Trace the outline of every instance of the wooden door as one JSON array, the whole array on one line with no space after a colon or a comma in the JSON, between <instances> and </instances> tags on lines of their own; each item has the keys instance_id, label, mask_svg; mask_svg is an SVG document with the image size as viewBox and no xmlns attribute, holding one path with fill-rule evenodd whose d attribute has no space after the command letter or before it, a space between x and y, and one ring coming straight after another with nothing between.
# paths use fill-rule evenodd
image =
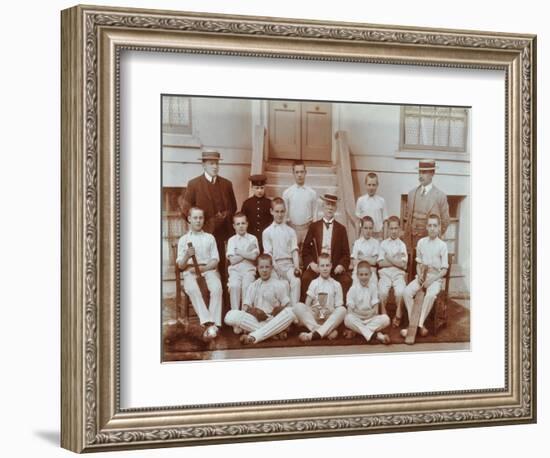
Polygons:
<instances>
[{"instance_id":1,"label":"wooden door","mask_svg":"<svg viewBox=\"0 0 550 458\"><path fill-rule=\"evenodd\" d=\"M269 105L269 158L274 159L297 159L321 161L331 161L332 137L331 103L279 101L271 101Z\"/></svg>"},{"instance_id":2,"label":"wooden door","mask_svg":"<svg viewBox=\"0 0 550 458\"><path fill-rule=\"evenodd\" d=\"M332 137L331 104L329 103L303 102L301 108L302 115L301 158L305 160L331 161Z\"/></svg>"}]
</instances>

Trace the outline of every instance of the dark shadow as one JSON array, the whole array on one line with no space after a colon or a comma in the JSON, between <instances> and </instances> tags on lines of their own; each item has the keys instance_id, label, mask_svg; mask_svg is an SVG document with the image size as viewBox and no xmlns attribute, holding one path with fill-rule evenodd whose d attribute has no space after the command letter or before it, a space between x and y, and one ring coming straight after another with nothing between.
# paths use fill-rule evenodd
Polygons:
<instances>
[{"instance_id":1,"label":"dark shadow","mask_svg":"<svg viewBox=\"0 0 550 458\"><path fill-rule=\"evenodd\" d=\"M59 431L34 431L35 436L36 436L51 444L58 446L60 445L60 435Z\"/></svg>"}]
</instances>

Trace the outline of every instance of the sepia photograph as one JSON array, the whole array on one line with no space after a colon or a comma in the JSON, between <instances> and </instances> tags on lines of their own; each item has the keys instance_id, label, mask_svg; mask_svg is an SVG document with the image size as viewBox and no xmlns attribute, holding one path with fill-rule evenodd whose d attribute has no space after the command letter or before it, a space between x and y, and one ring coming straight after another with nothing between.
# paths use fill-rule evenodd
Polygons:
<instances>
[{"instance_id":1,"label":"sepia photograph","mask_svg":"<svg viewBox=\"0 0 550 458\"><path fill-rule=\"evenodd\" d=\"M313 100L277 100L211 97L165 94L161 95L162 182L162 362L181 361L404 352L461 351L470 349L470 144L469 133L471 107L332 102Z\"/></svg>"}]
</instances>

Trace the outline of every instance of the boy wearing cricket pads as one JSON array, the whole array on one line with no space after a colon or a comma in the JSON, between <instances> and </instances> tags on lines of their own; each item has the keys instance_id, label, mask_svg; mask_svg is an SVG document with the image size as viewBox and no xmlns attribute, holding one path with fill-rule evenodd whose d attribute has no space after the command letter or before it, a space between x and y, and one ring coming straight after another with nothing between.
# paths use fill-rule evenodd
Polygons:
<instances>
[{"instance_id":1,"label":"boy wearing cricket pads","mask_svg":"<svg viewBox=\"0 0 550 458\"><path fill-rule=\"evenodd\" d=\"M228 240L226 256L230 264L228 268L229 277L228 282L231 310L239 310L241 307L241 298L244 298L247 288L255 279L256 270L255 263L256 259L259 254L259 249L258 242L255 236L247 232L248 225L247 218L244 214L239 212L233 216L233 226L236 233Z\"/></svg>"},{"instance_id":2,"label":"boy wearing cricket pads","mask_svg":"<svg viewBox=\"0 0 550 458\"><path fill-rule=\"evenodd\" d=\"M419 331L421 336L426 336L429 332L424 326L424 322L427 317L442 286L442 280L445 276L448 268L448 251L446 243L439 238L440 222L440 217L434 213L428 216L427 225L428 236L420 239L418 242L416 250L417 274L415 279L405 288L403 296L406 307L410 318L412 312L415 296L421 289L425 291L425 295L421 307L420 317L418 325ZM407 329L401 329L401 335L405 338L407 334Z\"/></svg>"},{"instance_id":3,"label":"boy wearing cricket pads","mask_svg":"<svg viewBox=\"0 0 550 458\"><path fill-rule=\"evenodd\" d=\"M379 280L378 285L378 292L380 300L381 313L386 314L386 305L390 289L393 287L396 304L396 313L392 322L393 327L399 327L402 319L402 311L403 295L406 285L406 273L408 258L406 244L399 238L400 224L400 219L396 216L392 216L388 219L389 227L389 237L381 242L378 259L379 270L378 271Z\"/></svg>"},{"instance_id":4,"label":"boy wearing cricket pads","mask_svg":"<svg viewBox=\"0 0 550 458\"><path fill-rule=\"evenodd\" d=\"M294 307L294 313L301 324L308 328L309 332L303 332L299 335L299 339L303 342L320 339L326 337L330 340L335 339L338 335L337 327L343 322L346 312L344 305L342 287L338 281L331 277L332 264L330 255L326 253L319 254L318 266L320 275L310 283L307 292L305 303L298 302Z\"/></svg>"},{"instance_id":5,"label":"boy wearing cricket pads","mask_svg":"<svg viewBox=\"0 0 550 458\"><path fill-rule=\"evenodd\" d=\"M279 279L288 281L290 288L290 297L293 304L299 301L300 293L300 279L301 275L298 244L296 232L285 223L286 208L284 200L278 197L272 200L271 214L273 215L274 219L273 223L265 229L262 236L263 242L264 252L272 257L273 261L273 268Z\"/></svg>"},{"instance_id":6,"label":"boy wearing cricket pads","mask_svg":"<svg viewBox=\"0 0 550 458\"><path fill-rule=\"evenodd\" d=\"M359 261L357 268L357 282L353 284L348 293L346 298L347 312L345 316L344 323L349 330L362 334L368 343L375 334L377 340L383 344L387 344L391 343L389 336L381 331L391 324L388 316L385 312L379 313L379 301L375 290L369 287L370 279L372 274L370 266L367 261ZM351 337L351 333L347 333L345 337Z\"/></svg>"},{"instance_id":7,"label":"boy wearing cricket pads","mask_svg":"<svg viewBox=\"0 0 550 458\"><path fill-rule=\"evenodd\" d=\"M277 279L272 273L273 266L271 255L261 254L258 258L258 270L260 277L251 284L247 290L243 305L243 310L230 310L225 317L225 323L234 328L240 329L248 333L241 336L241 342L247 344L257 343L277 335L286 338L286 330L296 318L290 306L290 301L286 282Z\"/></svg>"},{"instance_id":8,"label":"boy wearing cricket pads","mask_svg":"<svg viewBox=\"0 0 550 458\"><path fill-rule=\"evenodd\" d=\"M177 264L183 271L183 287L190 299L193 307L199 318L201 324L205 329L203 336L207 341L217 337L218 329L221 325L222 288L219 274L216 269L219 261L219 256L215 240L213 235L202 230L204 222L204 213L202 209L193 206L188 212L188 221L191 229L179 239L178 245ZM199 275L205 279L209 294L209 305L206 304L198 282ZM198 265L198 273L195 268L195 259Z\"/></svg>"}]
</instances>

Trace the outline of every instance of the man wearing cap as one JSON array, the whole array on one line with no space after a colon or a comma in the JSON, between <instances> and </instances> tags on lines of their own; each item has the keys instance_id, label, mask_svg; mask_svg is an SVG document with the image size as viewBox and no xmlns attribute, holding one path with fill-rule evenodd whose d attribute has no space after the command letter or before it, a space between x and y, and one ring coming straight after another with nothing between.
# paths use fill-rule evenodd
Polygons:
<instances>
[{"instance_id":1,"label":"man wearing cap","mask_svg":"<svg viewBox=\"0 0 550 458\"><path fill-rule=\"evenodd\" d=\"M241 210L247 217L248 221L248 232L256 237L259 243L260 253L263 253L262 233L273 221L273 217L271 213L271 199L265 197L265 185L267 180L265 175L258 174L248 177L251 182L253 195L244 201Z\"/></svg>"},{"instance_id":2,"label":"man wearing cap","mask_svg":"<svg viewBox=\"0 0 550 458\"><path fill-rule=\"evenodd\" d=\"M237 208L236 201L231 181L217 175L219 171L220 152L210 149L204 149L201 157L204 173L188 182L184 198L184 215L187 219L189 208L196 207L203 209L205 221L203 230L213 235L216 240L217 248L219 253L225 253L224 242L233 235L232 217ZM222 276L225 274L225 256L220 256L219 270Z\"/></svg>"},{"instance_id":3,"label":"man wearing cap","mask_svg":"<svg viewBox=\"0 0 550 458\"><path fill-rule=\"evenodd\" d=\"M420 184L409 192L407 202L407 215L404 240L410 254L416 247L419 239L427 236L427 220L429 215L434 214L440 218L441 224L441 229L440 234L443 236L449 224L450 219L449 214L449 209L446 194L431 183L435 173L436 165L435 160L420 160L418 167Z\"/></svg>"},{"instance_id":4,"label":"man wearing cap","mask_svg":"<svg viewBox=\"0 0 550 458\"><path fill-rule=\"evenodd\" d=\"M334 216L337 208L338 197L330 194L324 194L321 198L323 202L323 218L312 223L309 227L303 246L303 263L305 271L302 277L301 286L301 302L304 302L307 290L311 281L319 275L318 256L322 253L327 253L331 258L332 270L330 275L342 285L344 298L352 283L352 279L347 271L347 267L350 263L350 254L348 238L346 228L335 220Z\"/></svg>"}]
</instances>

